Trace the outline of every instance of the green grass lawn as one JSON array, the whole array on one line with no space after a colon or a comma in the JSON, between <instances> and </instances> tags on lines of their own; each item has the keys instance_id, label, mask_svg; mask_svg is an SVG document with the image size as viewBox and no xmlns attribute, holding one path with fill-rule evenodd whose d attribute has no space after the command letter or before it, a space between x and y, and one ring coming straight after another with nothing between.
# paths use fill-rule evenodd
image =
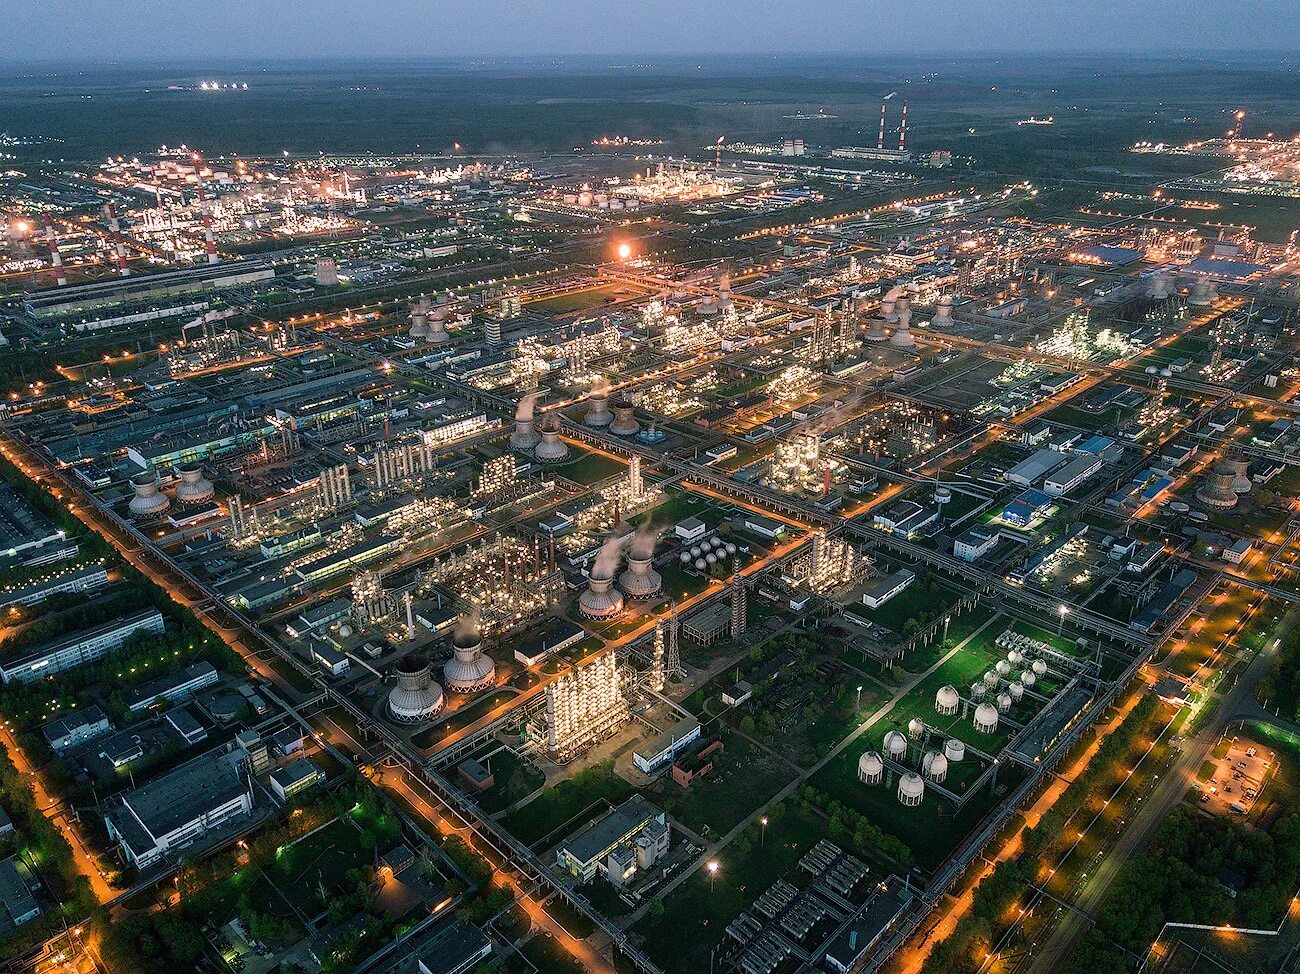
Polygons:
<instances>
[{"instance_id":1,"label":"green grass lawn","mask_svg":"<svg viewBox=\"0 0 1300 974\"><path fill-rule=\"evenodd\" d=\"M574 777L547 788L537 799L511 813L504 821L510 831L527 844L534 845L545 839L549 842L557 841L574 828L597 816L610 806L616 805L629 798L635 789L614 773L612 760L582 771Z\"/></svg>"},{"instance_id":2,"label":"green grass lawn","mask_svg":"<svg viewBox=\"0 0 1300 974\"><path fill-rule=\"evenodd\" d=\"M714 769L705 777L698 778L687 788L680 787L666 774L645 794L650 800L693 831L702 834L707 826L715 836L724 834L771 798L785 784L793 778L793 772L788 767L744 738L732 733L725 733L725 750L713 754Z\"/></svg>"},{"instance_id":3,"label":"green grass lawn","mask_svg":"<svg viewBox=\"0 0 1300 974\"><path fill-rule=\"evenodd\" d=\"M332 895L344 886L346 873L353 868L373 865L373 853L362 845L360 831L346 819L338 819L299 842L278 850L270 874L278 889L307 916L313 916L328 909Z\"/></svg>"},{"instance_id":4,"label":"green grass lawn","mask_svg":"<svg viewBox=\"0 0 1300 974\"><path fill-rule=\"evenodd\" d=\"M698 974L709 969L709 951L723 939L726 926L771 885L783 876L802 886L797 860L825 834L826 821L793 808L773 816L764 836L756 823L717 857L719 868L713 886L703 869L682 884L665 902L665 911L657 917L647 913L632 929L645 937L644 951L670 974Z\"/></svg>"}]
</instances>

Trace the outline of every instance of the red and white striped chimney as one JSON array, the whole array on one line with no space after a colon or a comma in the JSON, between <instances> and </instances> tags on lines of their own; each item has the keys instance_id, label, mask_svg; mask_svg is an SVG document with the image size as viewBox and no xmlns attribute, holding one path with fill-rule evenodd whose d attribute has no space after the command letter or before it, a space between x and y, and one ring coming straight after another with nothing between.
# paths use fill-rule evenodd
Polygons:
<instances>
[{"instance_id":1,"label":"red and white striped chimney","mask_svg":"<svg viewBox=\"0 0 1300 974\"><path fill-rule=\"evenodd\" d=\"M111 200L106 206L106 210L112 233L118 271L121 276L125 277L130 275L120 224L115 205Z\"/></svg>"},{"instance_id":2,"label":"red and white striped chimney","mask_svg":"<svg viewBox=\"0 0 1300 974\"><path fill-rule=\"evenodd\" d=\"M201 208L201 218L204 231L205 248L207 256L207 263L214 264L220 262L216 247L211 224L211 216L204 191L201 178L198 183L198 195Z\"/></svg>"},{"instance_id":3,"label":"red and white striped chimney","mask_svg":"<svg viewBox=\"0 0 1300 974\"><path fill-rule=\"evenodd\" d=\"M884 149L887 101L882 99L881 104L878 143L877 147L879 151Z\"/></svg>"},{"instance_id":4,"label":"red and white striped chimney","mask_svg":"<svg viewBox=\"0 0 1300 974\"><path fill-rule=\"evenodd\" d=\"M51 255L52 270L57 286L62 287L68 284L60 251L58 245L57 232L52 223L47 226L48 241Z\"/></svg>"},{"instance_id":5,"label":"red and white striped chimney","mask_svg":"<svg viewBox=\"0 0 1300 974\"><path fill-rule=\"evenodd\" d=\"M906 147L907 118L908 108L908 101L904 98L902 110L900 130L899 151L905 151Z\"/></svg>"}]
</instances>

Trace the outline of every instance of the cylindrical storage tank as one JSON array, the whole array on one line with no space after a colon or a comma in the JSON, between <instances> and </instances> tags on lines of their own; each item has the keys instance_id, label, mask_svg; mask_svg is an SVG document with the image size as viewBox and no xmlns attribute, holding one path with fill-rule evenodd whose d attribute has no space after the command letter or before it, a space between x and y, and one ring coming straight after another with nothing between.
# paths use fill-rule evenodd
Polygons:
<instances>
[{"instance_id":1,"label":"cylindrical storage tank","mask_svg":"<svg viewBox=\"0 0 1300 974\"><path fill-rule=\"evenodd\" d=\"M169 498L161 492L156 474L151 472L138 475L131 479L134 495L128 505L131 516L138 519L158 517L170 510L171 503Z\"/></svg>"},{"instance_id":2,"label":"cylindrical storage tank","mask_svg":"<svg viewBox=\"0 0 1300 974\"><path fill-rule=\"evenodd\" d=\"M907 807L918 807L922 802L925 790L923 779L916 772L908 772L900 777L897 795L900 802Z\"/></svg>"},{"instance_id":3,"label":"cylindrical storage tank","mask_svg":"<svg viewBox=\"0 0 1300 974\"><path fill-rule=\"evenodd\" d=\"M941 783L945 780L948 769L948 763L943 754L935 751L928 751L922 761L922 770L925 777L936 783Z\"/></svg>"},{"instance_id":4,"label":"cylindrical storage tank","mask_svg":"<svg viewBox=\"0 0 1300 974\"><path fill-rule=\"evenodd\" d=\"M951 685L945 685L936 692L935 707L936 712L945 716L950 716L956 713L960 704L960 699L957 690Z\"/></svg>"},{"instance_id":5,"label":"cylindrical storage tank","mask_svg":"<svg viewBox=\"0 0 1300 974\"><path fill-rule=\"evenodd\" d=\"M926 728L924 723L920 718L914 717L909 722L907 726L908 736L913 739L919 739L924 735Z\"/></svg>"},{"instance_id":6,"label":"cylindrical storage tank","mask_svg":"<svg viewBox=\"0 0 1300 974\"><path fill-rule=\"evenodd\" d=\"M885 753L890 759L901 760L906 757L908 746L907 739L896 730L892 730L885 735L883 743Z\"/></svg>"},{"instance_id":7,"label":"cylindrical storage tank","mask_svg":"<svg viewBox=\"0 0 1300 974\"><path fill-rule=\"evenodd\" d=\"M944 749L944 754L949 764L958 763L964 760L966 749L964 742L957 738L950 738L945 742Z\"/></svg>"},{"instance_id":8,"label":"cylindrical storage tank","mask_svg":"<svg viewBox=\"0 0 1300 974\"><path fill-rule=\"evenodd\" d=\"M973 719L973 726L977 732L988 734L994 733L997 729L999 716L997 708L986 702L980 704L975 711Z\"/></svg>"},{"instance_id":9,"label":"cylindrical storage tank","mask_svg":"<svg viewBox=\"0 0 1300 974\"><path fill-rule=\"evenodd\" d=\"M884 769L883 759L876 751L867 751L861 755L858 764L858 777L861 782L870 785L877 785L882 781Z\"/></svg>"},{"instance_id":10,"label":"cylindrical storage tank","mask_svg":"<svg viewBox=\"0 0 1300 974\"><path fill-rule=\"evenodd\" d=\"M1020 702L1023 698L1025 689L1023 683L1019 681L1014 681L1009 684L1008 691L1010 697L1013 702Z\"/></svg>"},{"instance_id":11,"label":"cylindrical storage tank","mask_svg":"<svg viewBox=\"0 0 1300 974\"><path fill-rule=\"evenodd\" d=\"M1033 673L1040 677L1046 674L1048 668L1045 662L1041 660L1038 660L1032 663L1032 669Z\"/></svg>"},{"instance_id":12,"label":"cylindrical storage tank","mask_svg":"<svg viewBox=\"0 0 1300 974\"><path fill-rule=\"evenodd\" d=\"M1009 710L1013 702L1011 697L1008 693L1004 692L998 695L996 703L999 712L1005 712Z\"/></svg>"}]
</instances>

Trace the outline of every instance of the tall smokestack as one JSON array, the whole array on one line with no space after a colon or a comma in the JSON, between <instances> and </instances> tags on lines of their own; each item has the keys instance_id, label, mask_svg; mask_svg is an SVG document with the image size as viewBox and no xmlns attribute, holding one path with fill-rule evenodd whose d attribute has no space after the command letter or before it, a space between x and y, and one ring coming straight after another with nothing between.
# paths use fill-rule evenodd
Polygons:
<instances>
[{"instance_id":1,"label":"tall smokestack","mask_svg":"<svg viewBox=\"0 0 1300 974\"><path fill-rule=\"evenodd\" d=\"M886 113L887 105L886 100L882 99L880 113L878 144L877 146L878 150L883 150L885 137Z\"/></svg>"},{"instance_id":2,"label":"tall smokestack","mask_svg":"<svg viewBox=\"0 0 1300 974\"><path fill-rule=\"evenodd\" d=\"M47 228L49 246L51 254L52 270L57 286L62 287L68 284L60 251L58 246L57 231L51 223Z\"/></svg>"},{"instance_id":3,"label":"tall smokestack","mask_svg":"<svg viewBox=\"0 0 1300 974\"><path fill-rule=\"evenodd\" d=\"M201 208L201 218L204 231L205 249L207 256L207 263L214 264L220 262L214 239L211 223L211 216L204 191L201 176L197 184L199 201Z\"/></svg>"},{"instance_id":4,"label":"tall smokestack","mask_svg":"<svg viewBox=\"0 0 1300 974\"><path fill-rule=\"evenodd\" d=\"M906 147L907 116L908 110L908 101L904 99L902 107L900 131L899 152L905 151Z\"/></svg>"},{"instance_id":5,"label":"tall smokestack","mask_svg":"<svg viewBox=\"0 0 1300 974\"><path fill-rule=\"evenodd\" d=\"M114 202L109 202L106 206L107 214L112 232L113 240L116 256L117 267L120 275L124 277L129 276L129 269L118 216Z\"/></svg>"}]
</instances>

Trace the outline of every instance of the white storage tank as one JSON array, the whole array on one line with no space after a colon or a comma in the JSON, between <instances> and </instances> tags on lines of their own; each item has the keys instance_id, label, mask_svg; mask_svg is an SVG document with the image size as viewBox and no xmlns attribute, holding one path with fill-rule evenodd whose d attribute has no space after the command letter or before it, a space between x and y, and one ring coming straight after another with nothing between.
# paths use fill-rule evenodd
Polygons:
<instances>
[{"instance_id":1,"label":"white storage tank","mask_svg":"<svg viewBox=\"0 0 1300 974\"><path fill-rule=\"evenodd\" d=\"M869 785L879 785L883 779L884 765L881 757L876 751L867 751L861 755L858 764L858 776L860 781Z\"/></svg>"},{"instance_id":2,"label":"white storage tank","mask_svg":"<svg viewBox=\"0 0 1300 974\"><path fill-rule=\"evenodd\" d=\"M980 704L975 711L973 719L973 726L977 732L988 734L996 732L999 716L997 708L986 702Z\"/></svg>"},{"instance_id":3,"label":"white storage tank","mask_svg":"<svg viewBox=\"0 0 1300 974\"><path fill-rule=\"evenodd\" d=\"M920 775L914 772L909 772L900 777L897 794L900 802L907 807L916 807L920 805L924 796L924 782Z\"/></svg>"},{"instance_id":4,"label":"white storage tank","mask_svg":"<svg viewBox=\"0 0 1300 974\"><path fill-rule=\"evenodd\" d=\"M966 750L964 742L956 738L950 738L945 742L944 749L944 754L949 764L958 763L964 760Z\"/></svg>"}]
</instances>

